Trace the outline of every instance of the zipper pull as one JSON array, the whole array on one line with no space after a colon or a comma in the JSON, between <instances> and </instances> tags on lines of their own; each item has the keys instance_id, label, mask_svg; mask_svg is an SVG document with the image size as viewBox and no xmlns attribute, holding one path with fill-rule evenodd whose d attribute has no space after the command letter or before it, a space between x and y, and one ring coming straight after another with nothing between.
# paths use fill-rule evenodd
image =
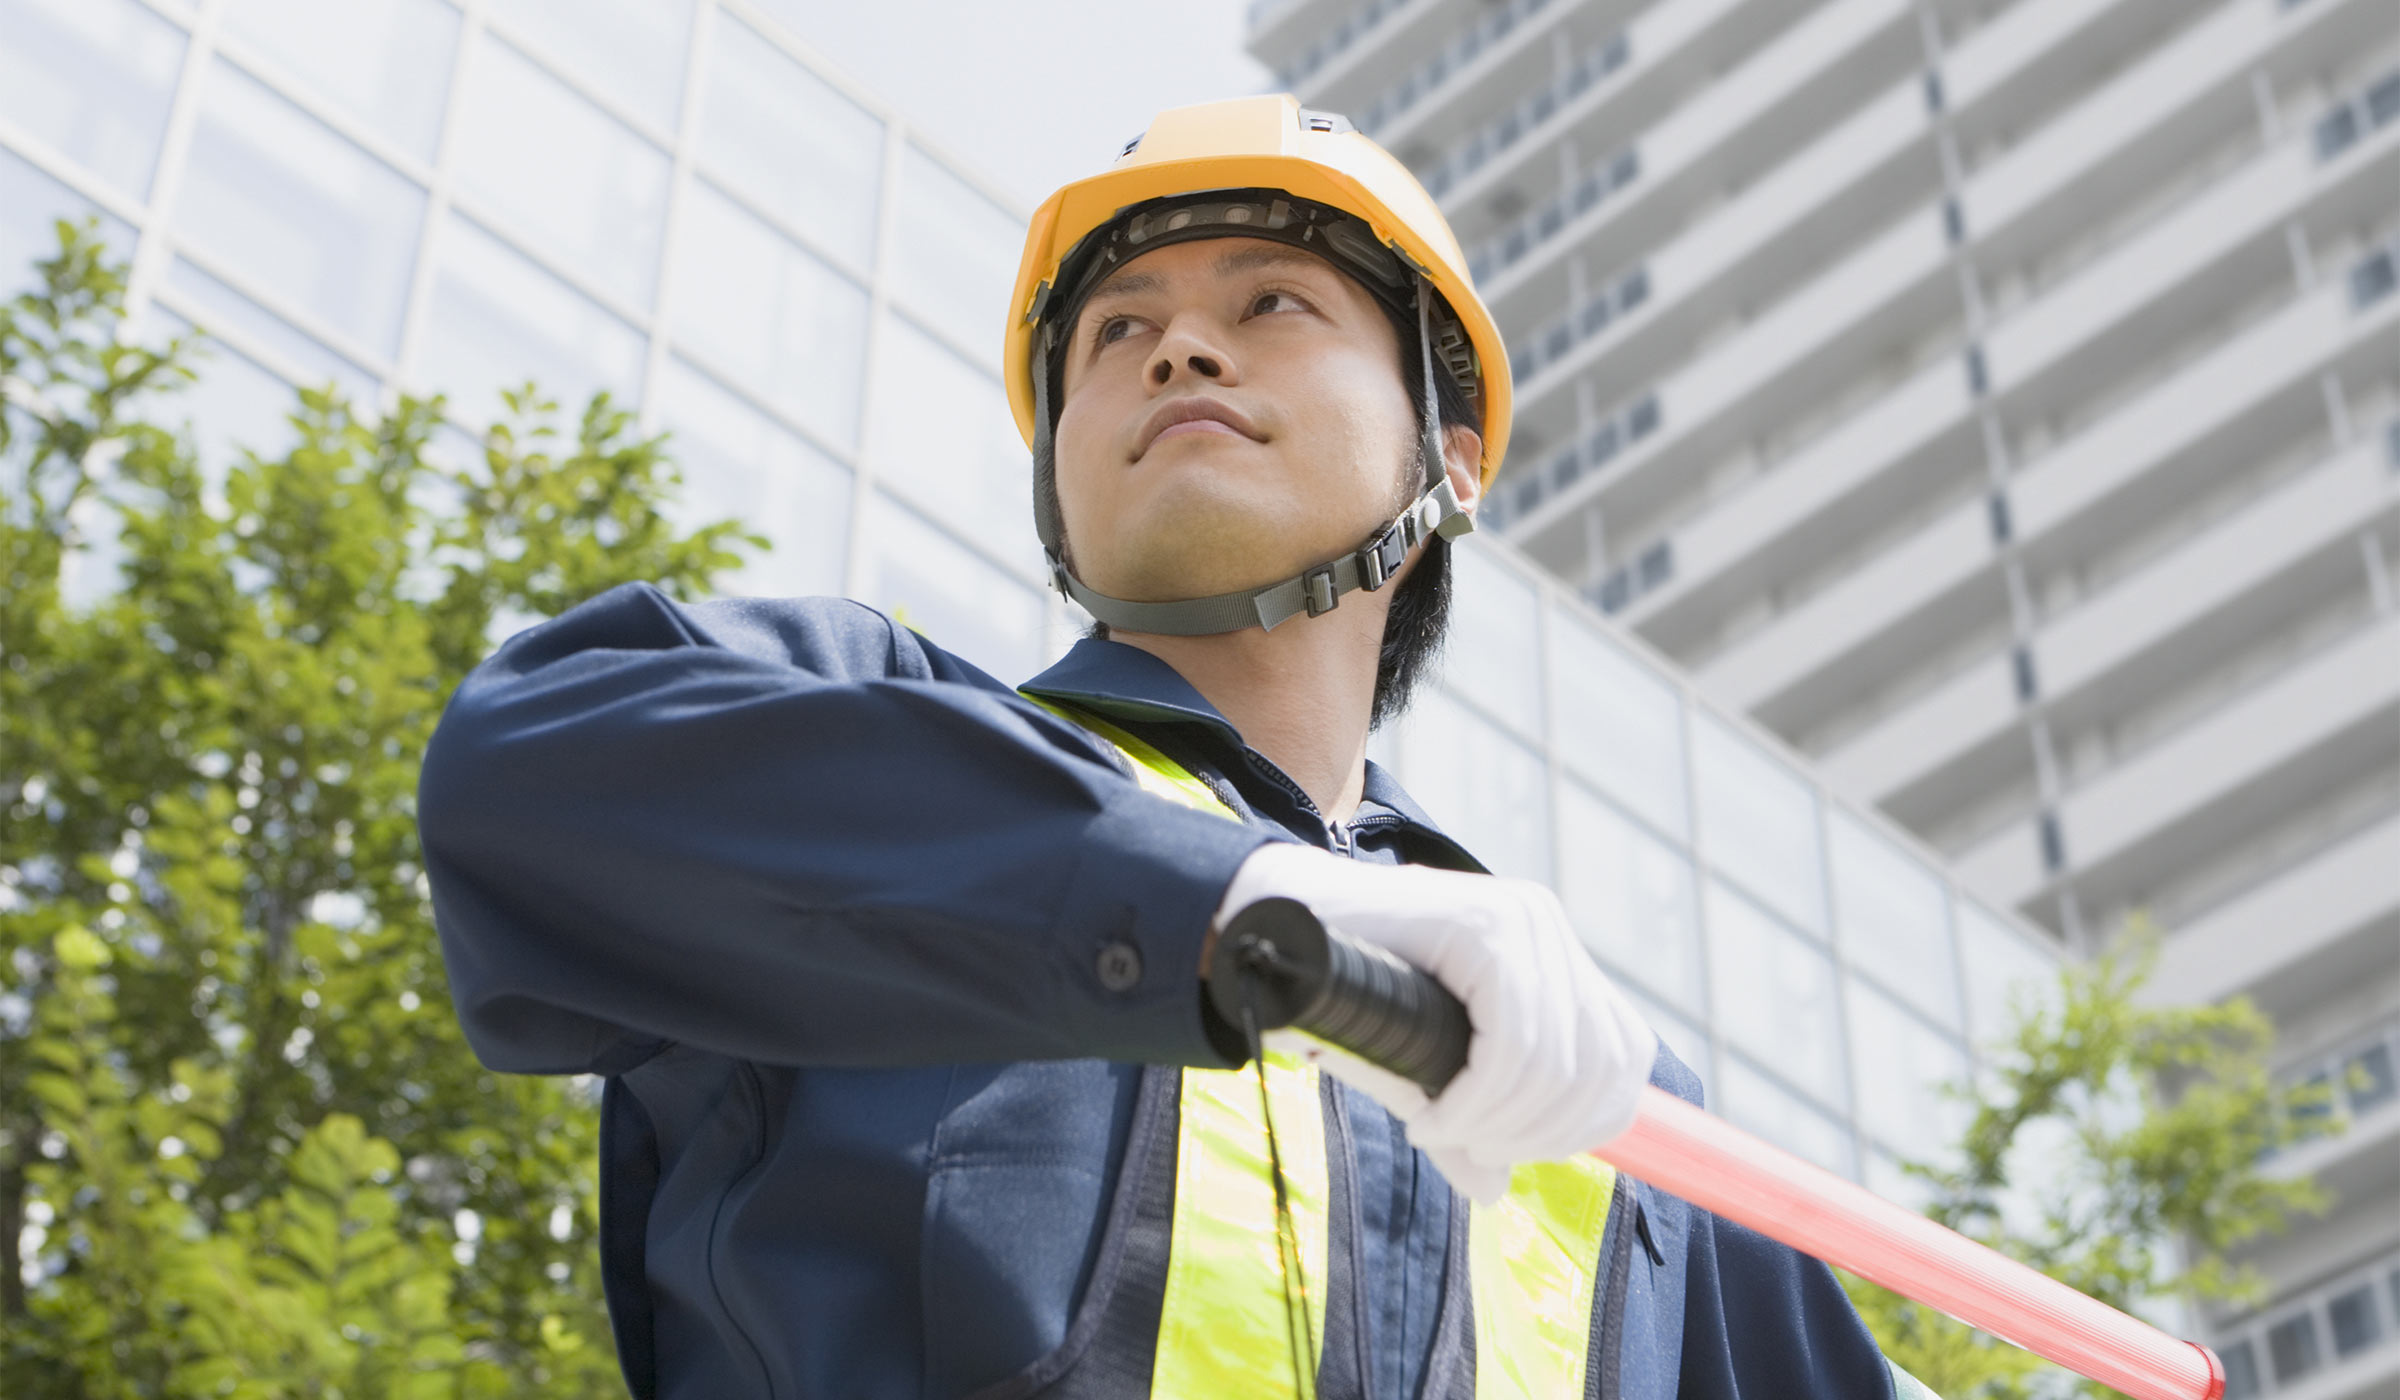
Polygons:
<instances>
[{"instance_id":1,"label":"zipper pull","mask_svg":"<svg viewBox=\"0 0 2400 1400\"><path fill-rule=\"evenodd\" d=\"M1326 823L1329 834L1331 848L1334 853L1347 857L1355 858L1355 848L1354 835L1350 829L1340 822L1330 820Z\"/></svg>"}]
</instances>

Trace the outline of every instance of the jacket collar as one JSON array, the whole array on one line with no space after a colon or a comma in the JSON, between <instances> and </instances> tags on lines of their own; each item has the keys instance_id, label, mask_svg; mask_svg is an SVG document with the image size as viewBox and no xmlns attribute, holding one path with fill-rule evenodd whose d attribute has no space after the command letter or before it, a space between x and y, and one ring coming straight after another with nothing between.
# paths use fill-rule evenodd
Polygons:
<instances>
[{"instance_id":1,"label":"jacket collar","mask_svg":"<svg viewBox=\"0 0 2400 1400\"><path fill-rule=\"evenodd\" d=\"M1079 707L1111 720L1136 725L1198 726L1212 743L1223 746L1229 758L1237 758L1248 750L1236 728L1169 664L1150 653L1122 643L1088 638L1077 641L1064 657L1021 687L1026 694ZM1388 772L1370 760L1366 763L1361 808L1353 823L1379 818L1378 824L1397 824L1456 855L1455 863L1479 869L1481 863L1440 830Z\"/></svg>"}]
</instances>

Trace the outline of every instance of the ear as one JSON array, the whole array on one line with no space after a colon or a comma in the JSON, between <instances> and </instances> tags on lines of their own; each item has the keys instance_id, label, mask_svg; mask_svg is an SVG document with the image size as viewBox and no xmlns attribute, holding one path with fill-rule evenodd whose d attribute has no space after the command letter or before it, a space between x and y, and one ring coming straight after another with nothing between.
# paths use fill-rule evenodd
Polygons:
<instances>
[{"instance_id":1,"label":"ear","mask_svg":"<svg viewBox=\"0 0 2400 1400\"><path fill-rule=\"evenodd\" d=\"M1462 507L1472 516L1480 506L1482 474L1481 470L1482 440L1478 432L1468 426L1452 424L1444 426L1444 450L1446 475Z\"/></svg>"}]
</instances>

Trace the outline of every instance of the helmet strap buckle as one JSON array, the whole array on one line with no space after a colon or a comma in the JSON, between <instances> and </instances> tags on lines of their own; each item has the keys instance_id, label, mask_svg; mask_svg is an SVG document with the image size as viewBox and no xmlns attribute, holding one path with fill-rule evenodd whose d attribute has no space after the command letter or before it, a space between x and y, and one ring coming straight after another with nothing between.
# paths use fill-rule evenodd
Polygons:
<instances>
[{"instance_id":1,"label":"helmet strap buckle","mask_svg":"<svg viewBox=\"0 0 2400 1400\"><path fill-rule=\"evenodd\" d=\"M1308 617L1315 618L1333 610L1338 606L1339 593L1334 566L1328 564L1308 571L1301 576L1304 609Z\"/></svg>"}]
</instances>

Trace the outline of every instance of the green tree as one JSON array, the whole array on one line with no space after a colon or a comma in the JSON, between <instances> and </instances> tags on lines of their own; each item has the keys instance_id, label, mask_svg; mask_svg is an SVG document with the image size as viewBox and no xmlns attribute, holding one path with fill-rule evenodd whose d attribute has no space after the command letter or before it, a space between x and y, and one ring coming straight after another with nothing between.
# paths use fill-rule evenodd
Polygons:
<instances>
[{"instance_id":1,"label":"green tree","mask_svg":"<svg viewBox=\"0 0 2400 1400\"><path fill-rule=\"evenodd\" d=\"M299 395L291 450L213 473L151 415L193 375L194 343L144 347L120 340L125 278L89 233L65 226L33 289L0 308L0 1394L45 1397L602 1395L621 1392L596 1272L596 1114L589 1083L488 1074L464 1045L447 993L414 831L418 758L445 700L504 620L547 616L620 581L646 578L691 595L758 541L725 524L679 533L663 512L679 479L657 440L641 441L603 395L570 423L526 389L465 465L440 462L441 403L404 400L380 417L324 391ZM115 561L108 590L68 590L68 571Z\"/></svg>"},{"instance_id":2,"label":"green tree","mask_svg":"<svg viewBox=\"0 0 2400 1400\"><path fill-rule=\"evenodd\" d=\"M2322 1192L2311 1180L2270 1177L2259 1169L2264 1154L2312 1130L2290 1092L2277 1093L2267 1074L2272 1025L2246 998L2206 1007L2153 1007L2135 998L2156 960L2155 938L2138 927L2115 952L2064 968L2050 1005L2019 1008L2020 1022L1980 1081L1955 1087L1972 1115L1951 1162L1906 1165L1931 1191L1927 1215L2124 1311L2164 1297L2233 1301L2255 1295L2260 1280L2227 1260L2233 1246L2281 1227L2296 1213L2322 1209ZM2075 1383L2036 1358L1869 1283L1845 1277L1853 1298L1888 1355L1947 1400L2013 1400L2032 1395L2115 1395L2094 1382Z\"/></svg>"}]
</instances>

